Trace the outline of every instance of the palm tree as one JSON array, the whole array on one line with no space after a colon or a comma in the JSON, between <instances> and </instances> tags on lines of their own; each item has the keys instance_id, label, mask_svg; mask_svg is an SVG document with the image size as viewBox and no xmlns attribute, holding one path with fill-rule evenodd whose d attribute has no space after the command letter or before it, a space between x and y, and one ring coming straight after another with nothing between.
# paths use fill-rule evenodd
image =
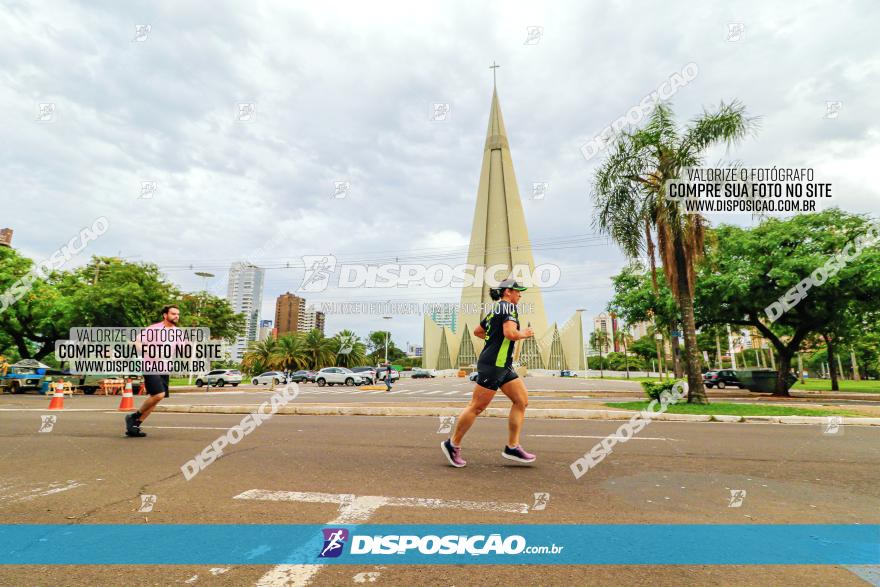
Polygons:
<instances>
[{"instance_id":1,"label":"palm tree","mask_svg":"<svg viewBox=\"0 0 880 587\"><path fill-rule=\"evenodd\" d=\"M325 337L321 331L317 329L313 329L305 334L302 340L303 350L310 368L317 370L334 363L334 353L332 340Z\"/></svg>"},{"instance_id":2,"label":"palm tree","mask_svg":"<svg viewBox=\"0 0 880 587\"><path fill-rule=\"evenodd\" d=\"M274 337L270 337L264 341L255 341L250 343L247 350L242 359L242 368L247 372L253 374L258 373L273 366L278 343Z\"/></svg>"},{"instance_id":3,"label":"palm tree","mask_svg":"<svg viewBox=\"0 0 880 587\"><path fill-rule=\"evenodd\" d=\"M682 318L685 347L685 366L689 386L688 403L708 403L702 381L693 305L695 265L703 256L706 221L700 214L683 214L677 203L666 198L666 180L678 178L682 167L695 167L703 164L703 151L719 143L730 145L738 142L756 127L756 119L746 117L744 106L735 100L729 104L721 103L716 112L706 112L681 131L673 121L671 107L663 102L657 105L644 128L622 134L596 174L593 195L596 207L595 225L614 240L630 258L637 258L644 252L650 256L653 268L655 239L665 275L670 285Z\"/></svg>"},{"instance_id":4,"label":"palm tree","mask_svg":"<svg viewBox=\"0 0 880 587\"><path fill-rule=\"evenodd\" d=\"M604 365L603 350L608 346L608 336L606 332L601 330L596 330L592 333L590 342L591 346L599 351L599 356L600 378L604 378Z\"/></svg>"},{"instance_id":5,"label":"palm tree","mask_svg":"<svg viewBox=\"0 0 880 587\"><path fill-rule=\"evenodd\" d=\"M615 342L621 344L623 348L625 362L626 374L628 380L630 377L630 373L628 355L628 346L633 340L631 335L626 331L621 329L614 334Z\"/></svg>"},{"instance_id":6,"label":"palm tree","mask_svg":"<svg viewBox=\"0 0 880 587\"><path fill-rule=\"evenodd\" d=\"M333 345L332 349L336 356L336 366L351 367L364 363L366 356L366 347L354 333L349 330L342 330L334 335L331 339Z\"/></svg>"},{"instance_id":7,"label":"palm tree","mask_svg":"<svg viewBox=\"0 0 880 587\"><path fill-rule=\"evenodd\" d=\"M277 339L277 347L274 353L274 365L286 372L295 371L299 369L305 369L308 365L308 358L305 352L302 336L294 333L290 333L282 336Z\"/></svg>"}]
</instances>

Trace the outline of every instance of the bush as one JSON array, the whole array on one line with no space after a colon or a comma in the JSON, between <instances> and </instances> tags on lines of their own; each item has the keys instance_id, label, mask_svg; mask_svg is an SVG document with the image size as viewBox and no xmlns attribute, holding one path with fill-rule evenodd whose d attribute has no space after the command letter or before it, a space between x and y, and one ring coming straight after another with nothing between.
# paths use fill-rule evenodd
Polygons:
<instances>
[{"instance_id":1,"label":"bush","mask_svg":"<svg viewBox=\"0 0 880 587\"><path fill-rule=\"evenodd\" d=\"M672 379L668 379L657 382L645 381L641 383L645 392L649 399L660 401L660 397L663 392L667 392L671 394L673 386L681 380Z\"/></svg>"}]
</instances>

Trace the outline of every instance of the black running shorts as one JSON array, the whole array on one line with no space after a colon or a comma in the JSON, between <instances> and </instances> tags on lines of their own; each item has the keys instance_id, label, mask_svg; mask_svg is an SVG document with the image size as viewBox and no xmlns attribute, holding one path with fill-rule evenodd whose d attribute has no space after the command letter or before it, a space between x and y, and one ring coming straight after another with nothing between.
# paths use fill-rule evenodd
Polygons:
<instances>
[{"instance_id":1,"label":"black running shorts","mask_svg":"<svg viewBox=\"0 0 880 587\"><path fill-rule=\"evenodd\" d=\"M170 376L167 374L162 375L158 374L144 374L144 385L147 393L152 396L164 393L166 397L170 397L169 388L169 382Z\"/></svg>"},{"instance_id":2,"label":"black running shorts","mask_svg":"<svg viewBox=\"0 0 880 587\"><path fill-rule=\"evenodd\" d=\"M478 364L478 374L475 382L482 387L496 391L503 385L519 377L511 367L497 367L493 365L482 365Z\"/></svg>"}]
</instances>

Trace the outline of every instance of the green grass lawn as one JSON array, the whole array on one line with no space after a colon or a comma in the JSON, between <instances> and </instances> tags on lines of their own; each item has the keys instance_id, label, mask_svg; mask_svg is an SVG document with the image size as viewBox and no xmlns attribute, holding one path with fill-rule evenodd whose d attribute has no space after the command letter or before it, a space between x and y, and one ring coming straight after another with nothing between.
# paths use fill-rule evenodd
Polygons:
<instances>
[{"instance_id":1,"label":"green grass lawn","mask_svg":"<svg viewBox=\"0 0 880 587\"><path fill-rule=\"evenodd\" d=\"M627 379L625 376L606 376L604 377L589 377L589 379L617 380L639 382L649 381L650 382L657 382L661 380L654 377L637 377L633 376Z\"/></svg>"},{"instance_id":2,"label":"green grass lawn","mask_svg":"<svg viewBox=\"0 0 880 587\"><path fill-rule=\"evenodd\" d=\"M876 393L880 394L880 381L872 380L864 381L839 380L840 392ZM831 381L819 379L807 379L804 384L797 382L792 388L793 391L801 390L814 391L831 391ZM654 377L633 377L628 380L641 383L645 381L657 382L661 379ZM601 379L614 380L627 380L625 377L613 376L608 376ZM596 376L589 379L600 379ZM737 389L732 387L728 387L728 389Z\"/></svg>"},{"instance_id":3,"label":"green grass lawn","mask_svg":"<svg viewBox=\"0 0 880 587\"><path fill-rule=\"evenodd\" d=\"M840 393L841 392L880 393L880 381L872 380L864 381L839 380ZM792 389L797 390L831 391L831 380L823 380L807 379L804 384L797 382Z\"/></svg>"},{"instance_id":4,"label":"green grass lawn","mask_svg":"<svg viewBox=\"0 0 880 587\"><path fill-rule=\"evenodd\" d=\"M667 412L677 414L722 415L757 416L828 416L832 415L851 416L861 416L861 414L847 410L835 409L826 409L804 408L782 406L732 403L712 403L708 405L702 405L681 403L669 406ZM647 408L648 400L638 402L623 402L605 403L609 407L627 410L641 410Z\"/></svg>"}]
</instances>

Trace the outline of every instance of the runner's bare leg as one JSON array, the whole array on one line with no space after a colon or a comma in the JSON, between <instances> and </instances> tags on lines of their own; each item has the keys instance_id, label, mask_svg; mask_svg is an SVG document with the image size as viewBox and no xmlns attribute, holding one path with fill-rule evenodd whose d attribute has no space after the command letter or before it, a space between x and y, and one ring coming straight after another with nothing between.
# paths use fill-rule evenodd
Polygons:
<instances>
[{"instance_id":1,"label":"runner's bare leg","mask_svg":"<svg viewBox=\"0 0 880 587\"><path fill-rule=\"evenodd\" d=\"M153 410L156 405L165 397L165 392L159 394L148 396L144 401L139 410L141 415L138 419L142 422L146 419Z\"/></svg>"},{"instance_id":2,"label":"runner's bare leg","mask_svg":"<svg viewBox=\"0 0 880 587\"><path fill-rule=\"evenodd\" d=\"M509 431L508 446L512 448L520 444L520 433L524 419L525 411L528 404L528 393L525 384L521 378L517 378L502 385L501 390L512 402L508 423Z\"/></svg>"},{"instance_id":3,"label":"runner's bare leg","mask_svg":"<svg viewBox=\"0 0 880 587\"><path fill-rule=\"evenodd\" d=\"M459 446L464 436L470 428L479 414L486 409L492 400L496 392L478 385L476 385L470 403L461 413L456 421L455 429L452 436L452 445Z\"/></svg>"}]
</instances>

